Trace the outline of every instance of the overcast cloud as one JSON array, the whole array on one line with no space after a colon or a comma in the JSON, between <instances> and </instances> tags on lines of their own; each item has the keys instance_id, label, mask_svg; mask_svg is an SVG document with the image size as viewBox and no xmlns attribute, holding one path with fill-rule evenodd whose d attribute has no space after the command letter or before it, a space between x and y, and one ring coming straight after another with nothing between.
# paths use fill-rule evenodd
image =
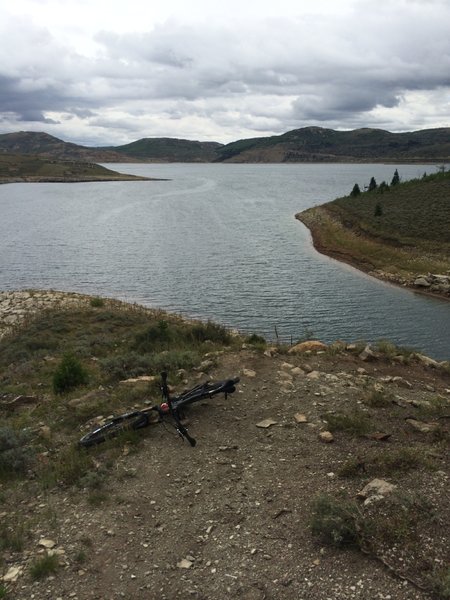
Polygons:
<instances>
[{"instance_id":1,"label":"overcast cloud","mask_svg":"<svg viewBox=\"0 0 450 600\"><path fill-rule=\"evenodd\" d=\"M450 2L446 0L277 0L226 0L166 0L162 2L134 0L30 0L0 1L0 133L22 130L46 131L65 140L90 145L124 144L142 137L164 136L225 142L243 138L277 134L296 128L312 125L342 129L374 127L397 131L450 126Z\"/></svg>"}]
</instances>

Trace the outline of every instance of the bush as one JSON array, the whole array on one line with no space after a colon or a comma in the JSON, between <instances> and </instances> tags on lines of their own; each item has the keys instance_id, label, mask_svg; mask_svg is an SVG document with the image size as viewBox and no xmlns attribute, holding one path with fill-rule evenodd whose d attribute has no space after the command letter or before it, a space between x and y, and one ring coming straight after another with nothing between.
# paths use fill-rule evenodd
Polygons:
<instances>
[{"instance_id":1,"label":"bush","mask_svg":"<svg viewBox=\"0 0 450 600\"><path fill-rule=\"evenodd\" d=\"M95 297L90 300L90 306L93 307L103 307L105 303L103 299L98 297Z\"/></svg>"},{"instance_id":2,"label":"bush","mask_svg":"<svg viewBox=\"0 0 450 600\"><path fill-rule=\"evenodd\" d=\"M2 426L0 429L0 479L4 479L16 475L23 474L26 470L29 464L31 456L31 450L27 445L29 437L26 433L15 430L8 426Z\"/></svg>"},{"instance_id":3,"label":"bush","mask_svg":"<svg viewBox=\"0 0 450 600\"><path fill-rule=\"evenodd\" d=\"M372 431L372 425L370 419L362 412L356 411L350 414L343 413L327 414L325 418L328 424L330 431L343 431L349 434L356 435L364 435Z\"/></svg>"},{"instance_id":4,"label":"bush","mask_svg":"<svg viewBox=\"0 0 450 600\"><path fill-rule=\"evenodd\" d=\"M78 359L73 354L69 353L64 355L60 364L53 377L53 389L55 393L60 394L64 393L78 386L87 384L88 380L88 374Z\"/></svg>"},{"instance_id":5,"label":"bush","mask_svg":"<svg viewBox=\"0 0 450 600\"><path fill-rule=\"evenodd\" d=\"M46 554L45 556L33 562L30 568L30 572L31 576L34 580L42 579L57 571L59 567L59 559L57 555L52 555Z\"/></svg>"},{"instance_id":6,"label":"bush","mask_svg":"<svg viewBox=\"0 0 450 600\"><path fill-rule=\"evenodd\" d=\"M358 543L358 527L357 523L358 509L355 503L349 501L337 500L325 495L321 495L315 501L313 505L313 515L311 525L312 533L320 538L322 542L328 544L336 546L340 546Z\"/></svg>"}]
</instances>

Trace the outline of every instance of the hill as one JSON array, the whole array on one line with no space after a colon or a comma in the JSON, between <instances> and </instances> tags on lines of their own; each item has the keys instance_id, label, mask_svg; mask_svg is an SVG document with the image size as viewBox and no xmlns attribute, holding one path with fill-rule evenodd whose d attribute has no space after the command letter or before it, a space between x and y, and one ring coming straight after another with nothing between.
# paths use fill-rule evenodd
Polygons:
<instances>
[{"instance_id":1,"label":"hill","mask_svg":"<svg viewBox=\"0 0 450 600\"><path fill-rule=\"evenodd\" d=\"M78 160L58 160L45 158L40 155L19 155L0 153L0 183L29 182L72 182L128 180L147 180L148 178L122 174L94 163L82 162Z\"/></svg>"},{"instance_id":2,"label":"hill","mask_svg":"<svg viewBox=\"0 0 450 600\"><path fill-rule=\"evenodd\" d=\"M299 600L390 598L402 600L448 599L450 577L447 526L450 519L448 443L449 363L439 363L384 342L371 349L340 343L316 352L302 348L272 347L256 336L244 340L211 323L192 323L159 311L103 299L56 292L0 292L0 321L13 327L0 344L0 475L1 487L0 558L0 593L3 598L106 598L106 588L125 598L175 598L188 595L199 600L221 600L225 598ZM179 390L209 378L213 380L239 375L238 391L227 398L219 397L189 406L189 432L198 440L195 448L184 445L168 422L123 435L88 451L76 447L81 436L113 415L160 401L157 376L164 365L169 365L169 381ZM83 381L72 376L83 372Z\"/></svg>"},{"instance_id":3,"label":"hill","mask_svg":"<svg viewBox=\"0 0 450 600\"><path fill-rule=\"evenodd\" d=\"M295 216L310 228L314 244L319 251L342 260L379 277L429 293L435 293L450 298L450 172L442 172L394 185L381 185L372 191L367 191L355 196L350 195L300 213ZM430 279L428 273L432 273L440 277Z\"/></svg>"},{"instance_id":4,"label":"hill","mask_svg":"<svg viewBox=\"0 0 450 600\"><path fill-rule=\"evenodd\" d=\"M47 158L62 160L77 160L89 162L129 162L125 156L117 154L113 151L94 148L90 148L63 141L55 137L43 132L15 132L17 133L4 134L0 135L0 153L21 154L33 156L38 155Z\"/></svg>"},{"instance_id":5,"label":"hill","mask_svg":"<svg viewBox=\"0 0 450 600\"><path fill-rule=\"evenodd\" d=\"M379 161L388 162L428 162L450 162L450 128L433 129L404 133L392 133L378 129L359 129L352 131L338 131L317 127L307 127L288 132L283 135L242 140L228 144L218 150L218 161L231 162L275 162L375 162Z\"/></svg>"},{"instance_id":6,"label":"hill","mask_svg":"<svg viewBox=\"0 0 450 600\"><path fill-rule=\"evenodd\" d=\"M214 142L202 142L171 138L143 138L126 145L92 148L81 146L60 140L45 133L21 132L0 135L0 152L33 155L40 154L49 158L76 160L83 160L91 162L239 162L248 163L319 162L424 162L442 163L450 162L450 128L433 129L404 133L393 133L377 129L360 129L352 131L338 131L316 127L307 127L288 132L282 135L241 140L224 145Z\"/></svg>"},{"instance_id":7,"label":"hill","mask_svg":"<svg viewBox=\"0 0 450 600\"><path fill-rule=\"evenodd\" d=\"M163 138L144 138L126 145L107 148L105 150L112 150L133 159L141 161L154 162L213 162L217 157L217 151L221 148L221 144L214 142L207 142L191 141L183 139Z\"/></svg>"}]
</instances>

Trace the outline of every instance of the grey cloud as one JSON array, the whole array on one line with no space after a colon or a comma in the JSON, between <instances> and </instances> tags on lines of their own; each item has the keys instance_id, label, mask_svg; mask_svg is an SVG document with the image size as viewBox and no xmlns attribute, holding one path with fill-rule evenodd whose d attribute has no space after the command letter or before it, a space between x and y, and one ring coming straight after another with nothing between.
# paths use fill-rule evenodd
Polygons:
<instances>
[{"instance_id":1,"label":"grey cloud","mask_svg":"<svg viewBox=\"0 0 450 600\"><path fill-rule=\"evenodd\" d=\"M80 56L56 43L48 33L21 21L20 46L10 36L0 42L0 113L7 122L13 113L17 121L56 123L45 113L57 113L65 121L78 119L94 127L117 130L118 137L128 130L131 136L148 116L180 121L189 116L209 120L222 129L242 128L259 132L278 132L313 121L341 127L357 125L374 118L370 114L377 106L395 110L409 91L434 90L450 86L450 37L448 33L450 10L448 3L435 0L431 11L428 1L390 2L388 6L369 0L354 4L354 11L342 17L305 17L288 20L280 18L221 25L215 23L184 25L171 21L156 27L151 32L120 35L105 31L97 34L96 41L103 50L96 56ZM8 61L2 60L1 45L8 46Z\"/></svg>"}]
</instances>

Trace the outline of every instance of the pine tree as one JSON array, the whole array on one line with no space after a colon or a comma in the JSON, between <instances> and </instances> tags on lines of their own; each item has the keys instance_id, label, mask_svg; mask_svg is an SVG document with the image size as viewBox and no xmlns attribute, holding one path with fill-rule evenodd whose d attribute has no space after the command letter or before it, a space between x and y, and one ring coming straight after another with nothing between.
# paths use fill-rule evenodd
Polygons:
<instances>
[{"instance_id":1,"label":"pine tree","mask_svg":"<svg viewBox=\"0 0 450 600\"><path fill-rule=\"evenodd\" d=\"M361 191L359 186L356 182L350 194L350 196L355 197L360 195L361 193Z\"/></svg>"},{"instance_id":2,"label":"pine tree","mask_svg":"<svg viewBox=\"0 0 450 600\"><path fill-rule=\"evenodd\" d=\"M377 184L375 179L376 178L372 177L369 184L368 190L369 192L375 190L377 188Z\"/></svg>"},{"instance_id":3,"label":"pine tree","mask_svg":"<svg viewBox=\"0 0 450 600\"><path fill-rule=\"evenodd\" d=\"M397 168L395 171L391 182L391 186L392 186L396 185L400 183L400 179L399 174Z\"/></svg>"},{"instance_id":4,"label":"pine tree","mask_svg":"<svg viewBox=\"0 0 450 600\"><path fill-rule=\"evenodd\" d=\"M375 218L376 217L382 216L383 212L382 207L380 203L377 203L375 207L374 214Z\"/></svg>"}]
</instances>

